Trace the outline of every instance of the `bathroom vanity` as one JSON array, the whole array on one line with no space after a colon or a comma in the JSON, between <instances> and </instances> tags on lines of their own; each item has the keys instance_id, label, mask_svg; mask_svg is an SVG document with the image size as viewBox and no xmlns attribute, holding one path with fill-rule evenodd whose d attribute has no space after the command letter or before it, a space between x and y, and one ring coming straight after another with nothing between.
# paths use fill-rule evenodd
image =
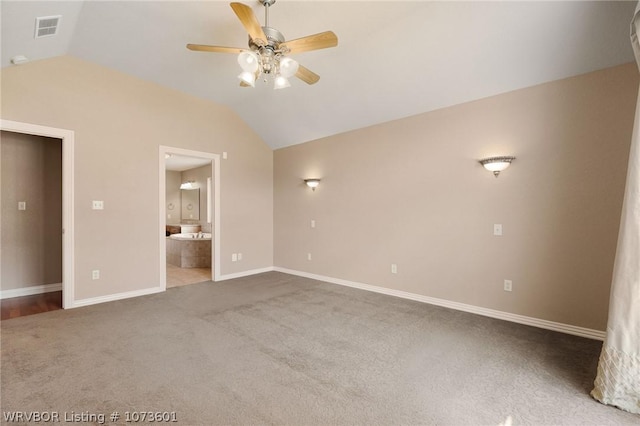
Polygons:
<instances>
[{"instance_id":1,"label":"bathroom vanity","mask_svg":"<svg viewBox=\"0 0 640 426\"><path fill-rule=\"evenodd\" d=\"M185 233L183 234L190 233L197 233L201 231L201 225L185 224L176 224L172 225L166 225L166 231L169 235L176 234Z\"/></svg>"}]
</instances>

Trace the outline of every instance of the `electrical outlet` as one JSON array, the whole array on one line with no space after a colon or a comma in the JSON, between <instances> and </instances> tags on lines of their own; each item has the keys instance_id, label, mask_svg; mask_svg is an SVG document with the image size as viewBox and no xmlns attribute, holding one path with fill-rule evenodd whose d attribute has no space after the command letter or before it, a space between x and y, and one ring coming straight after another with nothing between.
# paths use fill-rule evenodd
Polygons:
<instances>
[{"instance_id":1,"label":"electrical outlet","mask_svg":"<svg viewBox=\"0 0 640 426\"><path fill-rule=\"evenodd\" d=\"M25 201L22 201L18 202L18 210L23 211L27 210L26 209L26 203Z\"/></svg>"},{"instance_id":2,"label":"electrical outlet","mask_svg":"<svg viewBox=\"0 0 640 426\"><path fill-rule=\"evenodd\" d=\"M503 234L502 224L494 224L494 228L493 235L496 236L502 236Z\"/></svg>"},{"instance_id":3,"label":"electrical outlet","mask_svg":"<svg viewBox=\"0 0 640 426\"><path fill-rule=\"evenodd\" d=\"M238 253L237 256L237 260L240 261L242 260L242 253Z\"/></svg>"},{"instance_id":4,"label":"electrical outlet","mask_svg":"<svg viewBox=\"0 0 640 426\"><path fill-rule=\"evenodd\" d=\"M504 291L512 292L512 281L510 280L504 280Z\"/></svg>"},{"instance_id":5,"label":"electrical outlet","mask_svg":"<svg viewBox=\"0 0 640 426\"><path fill-rule=\"evenodd\" d=\"M238 259L238 255L235 253L233 253L231 258L232 262L236 262Z\"/></svg>"},{"instance_id":6,"label":"electrical outlet","mask_svg":"<svg viewBox=\"0 0 640 426\"><path fill-rule=\"evenodd\" d=\"M92 203L92 209L95 210L103 210L104 208L104 202L102 201L94 200Z\"/></svg>"},{"instance_id":7,"label":"electrical outlet","mask_svg":"<svg viewBox=\"0 0 640 426\"><path fill-rule=\"evenodd\" d=\"M101 279L100 278L100 271L98 270L93 270L92 273L92 279L95 280Z\"/></svg>"},{"instance_id":8,"label":"electrical outlet","mask_svg":"<svg viewBox=\"0 0 640 426\"><path fill-rule=\"evenodd\" d=\"M391 273L393 274L397 274L397 264L391 264Z\"/></svg>"}]
</instances>

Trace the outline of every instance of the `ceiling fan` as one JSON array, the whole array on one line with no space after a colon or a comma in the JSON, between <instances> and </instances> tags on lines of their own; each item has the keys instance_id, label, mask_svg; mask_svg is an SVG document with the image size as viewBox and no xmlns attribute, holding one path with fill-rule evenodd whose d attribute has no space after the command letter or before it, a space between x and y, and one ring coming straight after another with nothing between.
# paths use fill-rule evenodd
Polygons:
<instances>
[{"instance_id":1,"label":"ceiling fan","mask_svg":"<svg viewBox=\"0 0 640 426\"><path fill-rule=\"evenodd\" d=\"M265 8L265 26L261 26L258 20L249 6L236 2L229 3L249 35L249 49L195 44L187 44L187 48L194 51L200 51L238 54L238 62L243 70L239 76L241 87L255 87L255 81L263 76L267 82L267 76L274 76L274 89L279 89L291 86L287 78L294 76L309 84L315 84L320 79L318 75L298 63L286 55L338 46L338 38L332 31L328 31L288 41L284 37L278 30L269 26L269 8L277 0L259 0Z\"/></svg>"}]
</instances>

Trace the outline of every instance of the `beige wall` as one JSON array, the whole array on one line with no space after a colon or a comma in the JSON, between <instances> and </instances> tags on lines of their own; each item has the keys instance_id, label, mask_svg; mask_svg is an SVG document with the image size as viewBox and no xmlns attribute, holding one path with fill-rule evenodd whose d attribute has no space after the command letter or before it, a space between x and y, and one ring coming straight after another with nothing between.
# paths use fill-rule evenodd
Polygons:
<instances>
[{"instance_id":1,"label":"beige wall","mask_svg":"<svg viewBox=\"0 0 640 426\"><path fill-rule=\"evenodd\" d=\"M589 328L604 329L638 78L635 67L631 64L501 95L272 152L251 129L227 108L70 57L61 57L2 69L2 118L75 131L75 260L76 300L156 287L159 280L159 232L163 232L158 209L159 144L213 153L229 152L229 159L221 161L222 275L275 265ZM519 158L497 180L477 163L476 159L495 154L513 154ZM313 193L301 183L305 177L322 177L320 187ZM504 237L491 236L493 223L504 224ZM105 200L105 211L91 211L91 200ZM514 292L502 291L503 279L513 279ZM230 262L231 253L243 252L243 262ZM92 269L101 269L101 280L91 281ZM390 274L390 263L398 264L398 275ZM309 220L315 219L318 227L310 229Z\"/></svg>"},{"instance_id":2,"label":"beige wall","mask_svg":"<svg viewBox=\"0 0 640 426\"><path fill-rule=\"evenodd\" d=\"M159 216L159 145L163 145L212 153L228 152L230 158L221 162L221 274L227 274L271 266L273 262L272 176L273 172L272 151L237 115L227 108L72 57L65 56L2 69L2 118L75 131L75 178L74 195L76 300L158 287L159 281L159 235L165 235ZM104 200L105 209L97 212L91 209L91 200ZM243 252L243 262L231 262L231 252ZM93 269L101 269L101 280L90 280Z\"/></svg>"},{"instance_id":3,"label":"beige wall","mask_svg":"<svg viewBox=\"0 0 640 426\"><path fill-rule=\"evenodd\" d=\"M42 137L2 131L0 136L1 200L1 261L0 290L7 290L47 284L62 283L62 153L60 140ZM18 210L18 204L22 201L26 202L26 210Z\"/></svg>"},{"instance_id":4,"label":"beige wall","mask_svg":"<svg viewBox=\"0 0 640 426\"><path fill-rule=\"evenodd\" d=\"M636 65L629 64L383 124L279 150L274 153L274 249L276 266L379 286L598 330L605 330L610 286L638 82ZM496 179L476 161L481 158L500 154L518 156L511 167ZM322 181L315 193L304 186L302 178L319 177ZM494 222L504 225L503 237L492 236ZM503 292L503 279L513 280L513 292ZM392 262L398 264L398 275L389 273ZM309 227L313 218L317 228Z\"/></svg>"}]
</instances>

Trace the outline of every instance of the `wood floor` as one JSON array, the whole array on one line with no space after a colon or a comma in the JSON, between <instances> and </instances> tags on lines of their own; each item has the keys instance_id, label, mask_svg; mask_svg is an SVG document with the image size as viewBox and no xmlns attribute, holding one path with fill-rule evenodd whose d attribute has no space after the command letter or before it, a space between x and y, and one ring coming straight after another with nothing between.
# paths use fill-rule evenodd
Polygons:
<instances>
[{"instance_id":1,"label":"wood floor","mask_svg":"<svg viewBox=\"0 0 640 426\"><path fill-rule=\"evenodd\" d=\"M55 310L62 309L62 291L41 294L0 300L0 319L3 320ZM167 264L167 288L181 286L211 280L211 268L181 268Z\"/></svg>"},{"instance_id":2,"label":"wood floor","mask_svg":"<svg viewBox=\"0 0 640 426\"><path fill-rule=\"evenodd\" d=\"M57 291L40 294L6 299L0 301L0 319L3 320L50 311L55 310L62 309L62 291Z\"/></svg>"}]
</instances>

